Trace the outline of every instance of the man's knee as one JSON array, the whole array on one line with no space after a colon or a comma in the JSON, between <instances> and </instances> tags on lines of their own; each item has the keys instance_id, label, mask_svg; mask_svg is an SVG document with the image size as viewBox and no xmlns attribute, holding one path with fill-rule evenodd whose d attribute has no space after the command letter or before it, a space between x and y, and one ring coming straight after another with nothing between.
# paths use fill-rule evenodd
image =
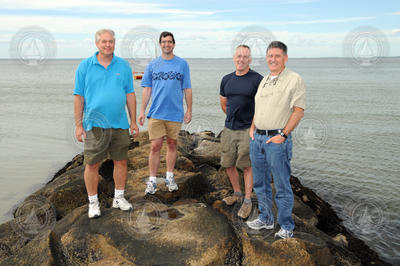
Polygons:
<instances>
[{"instance_id":1,"label":"man's knee","mask_svg":"<svg viewBox=\"0 0 400 266\"><path fill-rule=\"evenodd\" d=\"M177 140L172 139L167 137L167 144L169 149L176 149L177 144Z\"/></svg>"},{"instance_id":2,"label":"man's knee","mask_svg":"<svg viewBox=\"0 0 400 266\"><path fill-rule=\"evenodd\" d=\"M100 166L100 162L93 164L86 164L86 166L85 166L87 170L92 171L98 171L98 170Z\"/></svg>"},{"instance_id":3,"label":"man's knee","mask_svg":"<svg viewBox=\"0 0 400 266\"><path fill-rule=\"evenodd\" d=\"M128 165L127 164L127 160L113 160L114 164L115 167L122 166Z\"/></svg>"},{"instance_id":4,"label":"man's knee","mask_svg":"<svg viewBox=\"0 0 400 266\"><path fill-rule=\"evenodd\" d=\"M161 150L162 144L162 139L155 139L157 140L152 140L151 143L151 152L159 152Z\"/></svg>"},{"instance_id":5,"label":"man's knee","mask_svg":"<svg viewBox=\"0 0 400 266\"><path fill-rule=\"evenodd\" d=\"M244 174L247 175L252 173L252 169L251 166L249 167L245 167L243 170Z\"/></svg>"}]
</instances>

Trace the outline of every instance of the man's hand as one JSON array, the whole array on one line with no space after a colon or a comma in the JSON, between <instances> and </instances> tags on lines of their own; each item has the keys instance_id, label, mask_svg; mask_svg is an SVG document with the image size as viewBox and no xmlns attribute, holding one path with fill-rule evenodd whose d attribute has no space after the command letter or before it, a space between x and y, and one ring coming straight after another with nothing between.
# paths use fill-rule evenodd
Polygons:
<instances>
[{"instance_id":1,"label":"man's hand","mask_svg":"<svg viewBox=\"0 0 400 266\"><path fill-rule=\"evenodd\" d=\"M191 122L192 117L192 113L187 111L184 116L184 120L185 124L187 124Z\"/></svg>"},{"instance_id":2,"label":"man's hand","mask_svg":"<svg viewBox=\"0 0 400 266\"><path fill-rule=\"evenodd\" d=\"M286 140L285 137L284 137L280 135L276 135L266 141L267 144L271 142L276 144L280 144L284 142Z\"/></svg>"},{"instance_id":3,"label":"man's hand","mask_svg":"<svg viewBox=\"0 0 400 266\"><path fill-rule=\"evenodd\" d=\"M130 126L130 131L131 135L134 135L134 137L138 137L139 135L139 129L136 123L132 123Z\"/></svg>"},{"instance_id":4,"label":"man's hand","mask_svg":"<svg viewBox=\"0 0 400 266\"><path fill-rule=\"evenodd\" d=\"M249 134L250 137L253 141L254 139L254 127L250 127Z\"/></svg>"},{"instance_id":5,"label":"man's hand","mask_svg":"<svg viewBox=\"0 0 400 266\"><path fill-rule=\"evenodd\" d=\"M141 126L143 126L145 120L145 116L144 112L140 112L140 114L138 118L138 121Z\"/></svg>"},{"instance_id":6,"label":"man's hand","mask_svg":"<svg viewBox=\"0 0 400 266\"><path fill-rule=\"evenodd\" d=\"M86 137L86 133L83 128L83 126L76 126L75 131L75 135L76 139L80 142L83 142Z\"/></svg>"}]
</instances>

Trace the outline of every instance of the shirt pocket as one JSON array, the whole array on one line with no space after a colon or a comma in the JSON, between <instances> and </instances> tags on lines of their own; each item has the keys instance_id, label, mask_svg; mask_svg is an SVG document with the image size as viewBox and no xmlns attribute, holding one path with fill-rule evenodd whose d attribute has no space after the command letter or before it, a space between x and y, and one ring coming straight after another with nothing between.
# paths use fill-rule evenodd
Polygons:
<instances>
[{"instance_id":1,"label":"shirt pocket","mask_svg":"<svg viewBox=\"0 0 400 266\"><path fill-rule=\"evenodd\" d=\"M273 105L278 106L288 106L290 105L292 90L287 86L281 86L279 87L275 87L273 91Z\"/></svg>"}]
</instances>

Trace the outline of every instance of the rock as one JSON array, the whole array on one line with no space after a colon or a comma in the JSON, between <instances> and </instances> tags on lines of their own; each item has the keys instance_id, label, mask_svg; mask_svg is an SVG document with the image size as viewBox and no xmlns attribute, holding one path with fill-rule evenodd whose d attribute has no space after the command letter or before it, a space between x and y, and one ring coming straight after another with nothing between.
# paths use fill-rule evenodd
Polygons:
<instances>
[{"instance_id":1,"label":"rock","mask_svg":"<svg viewBox=\"0 0 400 266\"><path fill-rule=\"evenodd\" d=\"M307 196L308 195L303 195L302 198L303 202L309 202L309 200Z\"/></svg>"},{"instance_id":2,"label":"rock","mask_svg":"<svg viewBox=\"0 0 400 266\"><path fill-rule=\"evenodd\" d=\"M55 209L57 219L60 219L76 208L87 204L87 193L83 178L84 166L78 166L78 167L70 170L59 176L44 187L33 194L33 196L43 196L47 198ZM99 178L100 179L99 184L98 193L100 201L104 207L111 205L111 198L114 192L114 184L112 178L107 180L100 175ZM106 173L105 169L103 173Z\"/></svg>"},{"instance_id":3,"label":"rock","mask_svg":"<svg viewBox=\"0 0 400 266\"><path fill-rule=\"evenodd\" d=\"M53 232L49 231L46 237L39 239L31 241L17 252L11 256L9 256L3 260L0 259L0 264L3 265L69 265L73 265L69 256L64 247L61 243L59 237Z\"/></svg>"},{"instance_id":4,"label":"rock","mask_svg":"<svg viewBox=\"0 0 400 266\"><path fill-rule=\"evenodd\" d=\"M193 150L193 155L194 157L198 157L197 161L200 162L206 162L212 165L219 165L221 152L220 145L217 145L215 141L211 141L206 139L200 141L199 145Z\"/></svg>"},{"instance_id":5,"label":"rock","mask_svg":"<svg viewBox=\"0 0 400 266\"><path fill-rule=\"evenodd\" d=\"M315 257L309 250L317 249L312 243L295 238L291 239L283 239L271 242L248 239L244 238L242 241L243 247L243 255L244 257L243 264L248 265L269 265L273 266L278 265L331 265L334 263L334 259L330 253L328 248L320 248Z\"/></svg>"},{"instance_id":6,"label":"rock","mask_svg":"<svg viewBox=\"0 0 400 266\"><path fill-rule=\"evenodd\" d=\"M111 262L126 263L133 263L137 265L158 265L162 264L175 265L187 264L196 265L222 265L232 246L234 233L223 217L210 207L194 200L188 203L178 204L170 207L163 204L156 205L160 212L157 217L161 222L154 222L158 227L146 229L146 226L151 226L152 222L148 220L143 223L137 221L144 209L137 205L138 215L135 211L125 214L119 210L109 209L103 210L101 218L95 219L88 219L86 215L76 215L82 212L71 213L58 223L55 229L61 236L61 241L76 264L96 263L100 265L105 265Z\"/></svg>"},{"instance_id":7,"label":"rock","mask_svg":"<svg viewBox=\"0 0 400 266\"><path fill-rule=\"evenodd\" d=\"M206 163L214 166L219 167L220 163L220 155L221 153L219 139L213 138L210 132L200 132L200 134L189 134L181 131L178 140L178 151L184 156L190 159L194 164L199 165Z\"/></svg>"},{"instance_id":8,"label":"rock","mask_svg":"<svg viewBox=\"0 0 400 266\"><path fill-rule=\"evenodd\" d=\"M188 172L193 171L195 170L195 166L192 161L187 158L183 156L179 156L176 161L175 168L181 170L190 171Z\"/></svg>"},{"instance_id":9,"label":"rock","mask_svg":"<svg viewBox=\"0 0 400 266\"><path fill-rule=\"evenodd\" d=\"M48 184L25 199L24 204L40 197L54 210L54 224L40 227L49 213L38 214L31 225L26 217L31 217L32 210L19 208L14 213L25 215L22 220L18 217L0 226L0 265L18 264L59 265L161 265L353 265L387 265L360 240L349 234L330 206L309 189L303 187L297 178L291 176L291 184L295 195L293 213L295 224L294 238L282 240L273 237L279 228L256 231L248 228L244 220L236 215L241 202L229 207L221 200L233 191L225 170L219 166L220 140L211 132L201 132L195 135L181 130L178 142L178 156L174 173L179 190L170 193L165 185L166 166L165 162L166 144L161 150L160 170L157 174L158 190L154 195L144 195L148 173L148 156L151 144L145 131L133 140L128 153L128 175L125 196L133 205L133 211L124 212L110 208L114 192L113 173L113 161L104 159L100 168L99 196L102 214L98 219L88 219L87 214L87 196L83 178L83 155L79 154L53 177ZM256 195L252 193L253 208L249 220L255 219L258 214ZM20 233L21 229L31 231L30 239ZM35 237L35 225L45 230ZM27 227L17 228L15 224L28 221ZM276 216L276 205L272 208Z\"/></svg>"},{"instance_id":10,"label":"rock","mask_svg":"<svg viewBox=\"0 0 400 266\"><path fill-rule=\"evenodd\" d=\"M345 236L341 234L339 234L337 235L332 239L338 242L344 246L346 247L348 246L348 242Z\"/></svg>"}]
</instances>

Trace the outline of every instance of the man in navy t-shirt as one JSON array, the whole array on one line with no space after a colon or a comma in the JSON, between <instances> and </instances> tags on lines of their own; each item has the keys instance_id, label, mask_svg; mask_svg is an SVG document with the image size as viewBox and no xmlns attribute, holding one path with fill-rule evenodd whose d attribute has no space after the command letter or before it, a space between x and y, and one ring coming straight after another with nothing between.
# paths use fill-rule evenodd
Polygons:
<instances>
[{"instance_id":1,"label":"man in navy t-shirt","mask_svg":"<svg viewBox=\"0 0 400 266\"><path fill-rule=\"evenodd\" d=\"M251 53L250 48L246 45L239 45L236 49L233 59L236 69L236 71L223 77L220 88L220 101L222 109L226 114L225 126L223 130L221 141L222 152L221 155L221 166L225 168L230 181L234 190L233 194L223 199L227 205L231 205L241 200L242 196L237 168L240 168L244 172L245 197L242 205L238 212L238 216L244 218L248 217L252 209L251 196L253 185L253 181L249 151L249 131L254 113L254 100L259 84L263 77L258 73L250 69L251 57Z\"/></svg>"},{"instance_id":2,"label":"man in navy t-shirt","mask_svg":"<svg viewBox=\"0 0 400 266\"><path fill-rule=\"evenodd\" d=\"M151 61L147 67L144 74L141 85L144 87L140 114L138 119L140 125L144 125L145 111L148 103L151 97L152 103L147 118L149 119L148 126L149 138L151 141L151 148L149 158L149 170L150 174L145 193L154 194L157 190L156 176L160 162L160 152L165 136L167 144L167 151L166 164L167 168L166 177L166 184L170 192L177 190L178 187L174 179L173 171L175 166L177 138L183 121L188 124L191 120L192 114L192 93L189 68L188 63L183 59L173 54L173 50L175 46L175 40L173 34L169 32L162 32L159 41L162 52L161 56ZM183 102L183 98L185 98L187 107L186 113L184 115Z\"/></svg>"}]
</instances>

